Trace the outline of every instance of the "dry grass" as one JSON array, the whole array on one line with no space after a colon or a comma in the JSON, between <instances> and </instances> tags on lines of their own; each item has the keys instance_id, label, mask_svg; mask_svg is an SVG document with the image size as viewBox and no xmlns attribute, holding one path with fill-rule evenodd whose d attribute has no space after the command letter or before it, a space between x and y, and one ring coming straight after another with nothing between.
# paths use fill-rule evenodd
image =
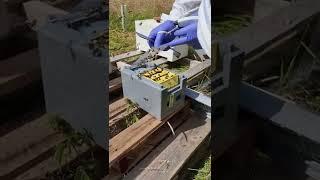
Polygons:
<instances>
[{"instance_id":1,"label":"dry grass","mask_svg":"<svg viewBox=\"0 0 320 180\"><path fill-rule=\"evenodd\" d=\"M222 16L219 16L214 18L214 22L213 24L214 28L214 32L221 36L225 36L235 32L249 25L251 21L251 17L247 15L226 15Z\"/></svg>"},{"instance_id":2,"label":"dry grass","mask_svg":"<svg viewBox=\"0 0 320 180\"><path fill-rule=\"evenodd\" d=\"M122 30L116 29L110 29L109 32L109 52L111 56L117 55L123 53L131 51L135 49L135 33L133 32L123 32Z\"/></svg>"},{"instance_id":3,"label":"dry grass","mask_svg":"<svg viewBox=\"0 0 320 180\"><path fill-rule=\"evenodd\" d=\"M110 55L112 56L134 50L135 48L135 36L134 21L136 20L149 19L158 16L162 13L169 13L171 9L174 0L165 1L163 0L155 0L145 1L139 0L135 1L131 0L132 1L126 0L111 0L109 3L109 8L110 12L109 17L109 45ZM126 20L126 24L127 30L123 31L121 27L120 8L121 4L127 5L128 12Z\"/></svg>"},{"instance_id":4,"label":"dry grass","mask_svg":"<svg viewBox=\"0 0 320 180\"><path fill-rule=\"evenodd\" d=\"M128 12L140 13L144 13L147 12L154 16L158 16L162 13L169 13L172 7L174 0L147 0L149 1L141 0L110 0L109 2L109 6L110 14L115 14L120 15L120 8L121 4L123 4L127 5Z\"/></svg>"}]
</instances>

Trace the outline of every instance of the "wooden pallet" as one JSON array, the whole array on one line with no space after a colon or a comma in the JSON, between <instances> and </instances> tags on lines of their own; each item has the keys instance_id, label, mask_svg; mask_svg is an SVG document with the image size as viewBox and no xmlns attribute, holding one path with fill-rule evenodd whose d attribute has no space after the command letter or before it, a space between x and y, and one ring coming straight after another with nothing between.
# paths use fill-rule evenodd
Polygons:
<instances>
[{"instance_id":1,"label":"wooden pallet","mask_svg":"<svg viewBox=\"0 0 320 180\"><path fill-rule=\"evenodd\" d=\"M7 96L5 95L11 94L15 91L20 90L33 83L41 80L40 62L37 49L32 49L10 58L5 60L0 60L0 97Z\"/></svg>"},{"instance_id":2,"label":"wooden pallet","mask_svg":"<svg viewBox=\"0 0 320 180\"><path fill-rule=\"evenodd\" d=\"M42 117L24 125L5 135L0 138L0 146L1 150L0 159L0 176L5 178L3 179L10 179L22 173L31 167L47 157L51 153L51 149L56 145L63 140L62 136L58 134L49 128L48 122L50 118L48 115ZM12 143L14 142L20 142L18 143Z\"/></svg>"},{"instance_id":3,"label":"wooden pallet","mask_svg":"<svg viewBox=\"0 0 320 180\"><path fill-rule=\"evenodd\" d=\"M210 136L211 128L211 120L200 116L200 114L192 113L190 117L181 125L175 130L176 136L174 137L169 137L165 139L146 157L135 167L129 173L127 176L127 179L131 179L132 177L143 180L152 179L166 180L175 178L186 163L192 156L201 145L205 142L206 138Z\"/></svg>"},{"instance_id":4,"label":"wooden pallet","mask_svg":"<svg viewBox=\"0 0 320 180\"><path fill-rule=\"evenodd\" d=\"M109 107L109 174L105 179L122 179L124 174L129 173L131 178L137 176L137 171L143 166L147 166L140 163L145 159L149 159L148 161L156 160L154 154L161 154L160 149L168 148L171 147L172 154L178 156L175 152L184 154L184 156L177 160L170 170L176 173L172 173L171 176L177 175L187 161L205 140L209 136L211 127L211 120L205 118L194 112L192 112L188 103L178 111L172 114L168 117L162 120L158 120L148 114L145 115L135 123L128 127L125 126L125 119L133 113L139 110L139 108L134 108L129 111L127 109L127 101L124 97L112 103ZM170 136L171 132L170 128L165 124L168 121L176 132L176 134L173 138ZM198 138L196 141L180 143L182 137L186 137L191 139ZM199 124L199 129L194 131L188 131L193 127L197 127ZM173 151L179 144L183 147L178 150L180 151ZM198 131L205 133L197 136ZM144 169L151 169L149 166ZM117 127L119 131L114 131ZM145 179L149 179L147 175ZM190 129L185 128L190 126ZM167 176L162 178L167 178Z\"/></svg>"},{"instance_id":5,"label":"wooden pallet","mask_svg":"<svg viewBox=\"0 0 320 180\"><path fill-rule=\"evenodd\" d=\"M122 87L121 77L117 77L112 79L109 81L109 93L113 93L121 89Z\"/></svg>"},{"instance_id":6,"label":"wooden pallet","mask_svg":"<svg viewBox=\"0 0 320 180\"><path fill-rule=\"evenodd\" d=\"M181 164L178 166L174 165L174 167L182 167L184 163L179 163L187 160L192 154L193 150L196 150L203 140L209 135L210 129L210 121L206 120L190 110L189 106L185 105L178 113L174 114L162 121L157 120L149 115L145 115L140 121L125 129L110 139L110 161L113 165L118 164L119 169L124 172L128 172L133 174L137 171L137 167L143 166L140 161L146 158L152 160L156 152L161 153L167 151L160 151L160 147L163 149L176 146L182 141L181 137L185 137L193 141L181 143L182 149L178 150L186 154L175 163ZM48 122L51 116L46 115L15 130L0 138L0 147L3 151L1 153L1 167L5 167L0 172L2 177L9 179L35 179L44 178L47 173L57 171L60 167L53 158L54 149L56 145L63 141L65 138L48 127ZM122 120L132 112L126 111L125 99L121 99L109 105L111 119L110 124L113 125ZM168 127L164 125L165 121L169 121L171 125L175 130L175 137L170 136L171 131ZM73 151L69 160L64 164L70 164L78 157ZM84 147L80 150L84 154L89 151L89 147ZM23 144L6 143L16 141L24 139ZM206 135L198 134L198 138L194 138L199 130ZM113 167L110 168L110 172L116 172ZM199 127L201 129L195 130Z\"/></svg>"},{"instance_id":7,"label":"wooden pallet","mask_svg":"<svg viewBox=\"0 0 320 180\"><path fill-rule=\"evenodd\" d=\"M33 98L30 103L24 106L24 111L19 112L13 117L8 117L8 122L1 124L0 149L0 179L35 179L44 178L47 173L57 171L60 167L57 162L52 158L55 151L55 147L65 139L62 135L57 133L50 128L48 123L52 116L48 114L44 115L44 106L42 96L40 98L40 103L37 102L39 97L38 91L42 91L41 86L37 86L41 83L40 61L38 53L38 49L32 49L5 60L0 60L0 100L12 103L16 109L20 104L24 104L19 97L25 96ZM75 160L79 156L73 151L66 164L70 163ZM84 153L89 151L88 147L84 147L79 150ZM35 87L29 91L25 91L30 87ZM34 93L38 93L36 97L33 96Z\"/></svg>"},{"instance_id":8,"label":"wooden pallet","mask_svg":"<svg viewBox=\"0 0 320 180\"><path fill-rule=\"evenodd\" d=\"M86 153L90 151L93 152L102 149L96 146L91 149L89 147L85 146L78 148L78 152L73 151L69 153L67 160L60 165L58 163L54 158L54 154L57 146L66 139L64 136L50 128L49 123L50 120L56 117L49 114L46 114L41 117L30 122L8 133L0 138L0 177L7 179L25 180L26 179L45 179L47 174L57 172L62 166L62 168L73 163L78 159L85 157ZM16 141L20 143L11 143ZM108 159L106 155L104 159Z\"/></svg>"},{"instance_id":9,"label":"wooden pallet","mask_svg":"<svg viewBox=\"0 0 320 180\"><path fill-rule=\"evenodd\" d=\"M42 95L41 91L41 79L40 62L38 54L38 49L31 49L33 50L28 50L19 54L4 60L0 60L0 103L6 105L1 108L0 113L0 119L1 123L0 130L0 135L3 135L20 126L26 122L28 122L32 119L39 117L43 113L44 109L43 104L44 104Z\"/></svg>"},{"instance_id":10,"label":"wooden pallet","mask_svg":"<svg viewBox=\"0 0 320 180\"><path fill-rule=\"evenodd\" d=\"M189 104L181 108L179 112L174 113L162 120L158 120L142 111L140 108L134 108L127 112L127 100L123 98L119 98L109 106L109 113L110 119L109 124L109 128L122 126L126 118L137 111L141 111L141 116L140 120L127 128L118 128L119 132L115 132L110 141L110 168L111 172L117 172L121 177L121 172L132 172L140 164L139 162L145 158L165 140L168 140L171 132L170 128L164 124L168 121L175 130L187 122L191 122L190 117L199 117L190 111ZM46 174L58 171L60 166L53 158L56 146L65 140L63 136L49 128L48 122L52 116L48 114L33 120L21 126L16 128L0 137L0 149L2 150L0 154L0 177L7 179L38 179L45 178ZM0 77L3 82L0 86L10 90L3 93L5 95L17 90L23 90L25 86L35 81L40 81L41 79L39 60L37 49L21 54L9 61L2 61L3 66L0 67L9 70L1 72L11 72L15 74L2 73ZM110 80L109 85L110 92L117 92L121 91L121 77L117 76ZM69 159L62 166L73 163L79 156L74 152L72 152ZM80 157L90 150L88 147L82 147ZM23 139L23 143L9 143L7 142L21 141ZM25 62L20 60L25 58ZM133 55L138 55L134 52ZM184 156L189 158L189 155Z\"/></svg>"},{"instance_id":11,"label":"wooden pallet","mask_svg":"<svg viewBox=\"0 0 320 180\"><path fill-rule=\"evenodd\" d=\"M135 108L128 111L127 108L128 106L125 98L121 98L113 103L109 107L109 170L110 174L104 179L119 179L123 178L123 175L129 173L132 178L139 177L137 172L142 168L140 167L148 165L142 163L144 159L148 159L149 163L153 160L157 161L154 153L159 155L164 148L171 148L173 156L177 155L174 150L178 146L181 141L182 136L186 135L192 138L197 136L198 131L194 132L193 131L187 132L186 127L196 127L199 125L199 129L204 135L200 133L201 138L191 143L187 142L176 152L184 155L174 163L170 170L175 173L170 174L173 178L182 168L185 163L209 135L211 126L211 121L191 111L189 103L177 111L166 118L161 120L158 120L148 114L143 116L135 123L128 127L126 127L125 118L139 110L139 108ZM199 63L184 73L185 76L190 79L195 78L201 74L204 70L210 67L211 61L206 60L202 63ZM131 52L125 54L119 55L115 58L111 58L111 62L117 62L125 58L138 55L137 52ZM177 133L174 138L170 137L171 131L166 122L170 123L173 129L177 129ZM146 180L153 176L150 173L150 176L146 176ZM109 84L109 91L113 93L112 89ZM145 169L151 168L151 166L145 167ZM202 124L196 124L200 122L204 123ZM155 173L154 175L158 176L159 174ZM164 177L165 180L168 176Z\"/></svg>"},{"instance_id":12,"label":"wooden pallet","mask_svg":"<svg viewBox=\"0 0 320 180\"><path fill-rule=\"evenodd\" d=\"M165 157L168 153L176 157L168 170L171 175L163 176L162 180L172 176L172 178L179 172L191 156L210 134L211 126L211 120L194 112L190 108L189 103L188 103L177 112L162 120L158 120L147 114L134 124L123 130L109 140L109 170L110 174L104 179L119 179L123 178L123 175L129 173L128 177L135 178L149 179L153 176L157 177L162 174L161 171L150 173L147 172L156 167L161 170L162 166L158 161L160 159ZM171 136L171 131L169 127L164 124L168 121L175 130L175 136ZM119 107L119 102L126 102L122 99L110 105L110 107ZM110 118L109 125L114 125L114 118ZM138 175L142 173L146 173L143 178ZM124 121L117 116L117 121ZM122 117L126 117L126 114L122 112ZM110 115L115 114L111 109ZM121 108L117 108L119 113ZM123 109L127 106L122 105Z\"/></svg>"}]
</instances>

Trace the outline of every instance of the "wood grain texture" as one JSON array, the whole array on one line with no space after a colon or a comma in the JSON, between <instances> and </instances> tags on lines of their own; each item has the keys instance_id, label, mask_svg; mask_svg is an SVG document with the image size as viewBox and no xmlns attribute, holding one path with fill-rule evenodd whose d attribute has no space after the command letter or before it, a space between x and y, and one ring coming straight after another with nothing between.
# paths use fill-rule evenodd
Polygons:
<instances>
[{"instance_id":1,"label":"wood grain texture","mask_svg":"<svg viewBox=\"0 0 320 180\"><path fill-rule=\"evenodd\" d=\"M60 166L57 161L53 158L53 156L48 157L48 158L34 166L27 171L21 174L14 179L17 180L21 180L40 179L45 179L47 173L51 173L56 171L59 170ZM77 158L85 153L90 150L88 146L83 146L79 148L78 147L79 154L72 150L72 152L68 154L68 159L62 163L61 167L63 167L68 164L75 160Z\"/></svg>"},{"instance_id":2,"label":"wood grain texture","mask_svg":"<svg viewBox=\"0 0 320 180\"><path fill-rule=\"evenodd\" d=\"M123 99L120 99L116 101L109 105L109 126L113 124L114 124L114 122L117 116L118 117L125 112L127 108L127 99L125 98L121 98Z\"/></svg>"},{"instance_id":3,"label":"wood grain texture","mask_svg":"<svg viewBox=\"0 0 320 180\"><path fill-rule=\"evenodd\" d=\"M172 133L169 127L165 125L163 125L150 136L141 144L135 148L134 148L126 155L128 162L128 168L124 171L127 172L129 171L135 166L145 157L165 139ZM190 115L190 109L186 108L184 108L172 118L168 121L175 130L177 128L186 121ZM104 178L103 180L112 179L120 179L118 178L123 176L122 175L119 171L120 170L116 170L117 166L116 168L110 168L109 171L109 176Z\"/></svg>"},{"instance_id":4,"label":"wood grain texture","mask_svg":"<svg viewBox=\"0 0 320 180\"><path fill-rule=\"evenodd\" d=\"M40 63L40 59L38 55L38 49L33 49L20 54L14 57L4 60L0 61L0 96L3 96L12 92L16 90L21 89L29 84L30 84L36 81L40 81L41 79Z\"/></svg>"},{"instance_id":5,"label":"wood grain texture","mask_svg":"<svg viewBox=\"0 0 320 180\"><path fill-rule=\"evenodd\" d=\"M320 1L316 0L306 0L304 1L298 1L287 6L279 9L268 16L263 17L261 20L252 24L247 27L242 29L238 32L230 35L222 40L225 41L231 41L235 46L239 48L246 53L247 58L262 50L276 41L294 28L306 21L309 18L314 16L319 13L320 9Z\"/></svg>"},{"instance_id":6,"label":"wood grain texture","mask_svg":"<svg viewBox=\"0 0 320 180\"><path fill-rule=\"evenodd\" d=\"M166 180L174 178L175 176L187 161L200 146L210 134L211 130L211 120L204 117L201 118L200 116L194 113L189 119L176 130L176 136L168 138L164 141L142 161L128 174L127 179L133 179L133 178L141 180L157 179L158 180Z\"/></svg>"},{"instance_id":7,"label":"wood grain texture","mask_svg":"<svg viewBox=\"0 0 320 180\"><path fill-rule=\"evenodd\" d=\"M109 132L109 139L113 137L117 134L119 133L127 127L126 120L126 118L135 113L139 111L140 110L136 107L130 107L130 109L126 98L123 98L116 101L109 105L109 128L108 126Z\"/></svg>"},{"instance_id":8,"label":"wood grain texture","mask_svg":"<svg viewBox=\"0 0 320 180\"><path fill-rule=\"evenodd\" d=\"M61 134L57 134L54 130L50 128L48 123L51 115L45 115L40 118L29 123L11 132L0 138L0 175L5 177L6 176L10 176L17 173L14 171L24 171L20 169L26 169L31 167L23 167L28 163L43 154L47 152L54 147L64 139ZM13 143L18 142L20 143ZM30 164L27 165L30 166Z\"/></svg>"},{"instance_id":9,"label":"wood grain texture","mask_svg":"<svg viewBox=\"0 0 320 180\"><path fill-rule=\"evenodd\" d=\"M160 127L167 121L182 109L186 106L182 106L177 112L171 114L162 120L159 120L155 118L149 114L145 116L137 122L132 125L114 137L110 140L109 141L109 166L113 165L116 161L120 160L125 154L129 152L132 148L136 147L139 143L141 143Z\"/></svg>"},{"instance_id":10,"label":"wood grain texture","mask_svg":"<svg viewBox=\"0 0 320 180\"><path fill-rule=\"evenodd\" d=\"M210 67L211 65L211 61L212 63L211 59L207 59L209 60L206 60L196 65L192 68L191 68L187 71L183 73L184 76L188 79L189 79L204 71L206 69Z\"/></svg>"},{"instance_id":11,"label":"wood grain texture","mask_svg":"<svg viewBox=\"0 0 320 180\"><path fill-rule=\"evenodd\" d=\"M122 86L122 84L121 77L118 77L109 81L109 93L115 92L115 91L119 90Z\"/></svg>"},{"instance_id":12,"label":"wood grain texture","mask_svg":"<svg viewBox=\"0 0 320 180\"><path fill-rule=\"evenodd\" d=\"M110 57L110 62L113 63L114 63L121 60L132 57L143 54L143 52L141 51L134 50L136 51L131 51L126 53L120 54L113 57Z\"/></svg>"},{"instance_id":13,"label":"wood grain texture","mask_svg":"<svg viewBox=\"0 0 320 180\"><path fill-rule=\"evenodd\" d=\"M161 141L162 141L169 136L173 136L172 132L168 126L164 125L155 132L140 146L134 149L132 153L131 152L127 155L131 158L130 160L128 170L132 169L134 166L138 164L141 159L142 159L161 143ZM190 109L185 109L181 111L168 121L174 130L180 126L182 124L189 118L191 114Z\"/></svg>"}]
</instances>

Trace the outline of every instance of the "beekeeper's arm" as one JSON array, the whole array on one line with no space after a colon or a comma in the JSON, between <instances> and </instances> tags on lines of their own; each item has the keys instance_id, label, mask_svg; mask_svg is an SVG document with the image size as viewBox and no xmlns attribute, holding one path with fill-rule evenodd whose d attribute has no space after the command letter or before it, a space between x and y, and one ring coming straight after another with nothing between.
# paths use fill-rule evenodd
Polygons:
<instances>
[{"instance_id":1,"label":"beekeeper's arm","mask_svg":"<svg viewBox=\"0 0 320 180\"><path fill-rule=\"evenodd\" d=\"M173 4L172 10L171 11L165 22L161 24L151 31L148 42L150 47L158 46L157 45L156 41L158 42L165 43L170 42L174 36L168 36L164 37L164 40L162 37L158 37L158 39L156 40L158 32L161 31L167 31L167 32L175 28L174 20L175 21L179 19L183 16L188 16L188 12L192 11L194 9L199 7L201 2L201 0L176 0Z\"/></svg>"},{"instance_id":2,"label":"beekeeper's arm","mask_svg":"<svg viewBox=\"0 0 320 180\"><path fill-rule=\"evenodd\" d=\"M211 57L211 1L209 0L202 0L202 1L199 8L198 15L198 25L197 34L198 40L202 48L209 57Z\"/></svg>"},{"instance_id":3,"label":"beekeeper's arm","mask_svg":"<svg viewBox=\"0 0 320 180\"><path fill-rule=\"evenodd\" d=\"M184 16L190 16L191 14L188 15L188 12L192 11L194 9L199 8L200 4L201 4L201 0L176 0L173 4L172 10L171 10L168 18L170 19L168 20L172 20L174 21L179 19Z\"/></svg>"},{"instance_id":4,"label":"beekeeper's arm","mask_svg":"<svg viewBox=\"0 0 320 180\"><path fill-rule=\"evenodd\" d=\"M198 12L198 21L193 22L179 29L174 32L174 37L171 38L171 41L167 42L165 42L166 38L169 39L169 36L165 37L165 35L161 34L157 38L155 45L160 46L170 47L179 45L183 44L187 44L192 46L196 49L198 49L202 48L210 58L211 56L211 2L208 0L202 0ZM161 41L161 43L157 42Z\"/></svg>"}]
</instances>

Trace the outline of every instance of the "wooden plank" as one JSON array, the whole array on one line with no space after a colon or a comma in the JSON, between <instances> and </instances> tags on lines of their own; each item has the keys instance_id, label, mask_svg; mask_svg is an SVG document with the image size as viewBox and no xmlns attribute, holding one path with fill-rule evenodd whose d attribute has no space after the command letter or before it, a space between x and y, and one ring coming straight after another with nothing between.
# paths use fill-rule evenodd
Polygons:
<instances>
[{"instance_id":1,"label":"wooden plank","mask_svg":"<svg viewBox=\"0 0 320 180\"><path fill-rule=\"evenodd\" d=\"M168 62L167 59L163 58L158 58L158 59L146 63L147 66L158 66L167 62ZM126 67L130 67L132 62L127 62L119 61L116 63L117 69L121 71L122 69Z\"/></svg>"},{"instance_id":2,"label":"wooden plank","mask_svg":"<svg viewBox=\"0 0 320 180\"><path fill-rule=\"evenodd\" d=\"M159 58L153 61L145 63L148 65L146 66L158 66L162 64L166 63L169 61L165 58Z\"/></svg>"},{"instance_id":3,"label":"wooden plank","mask_svg":"<svg viewBox=\"0 0 320 180\"><path fill-rule=\"evenodd\" d=\"M29 167L24 167L28 162L47 152L52 148L59 143L63 141L63 138L61 134L57 134L54 130L50 128L48 123L51 116L49 115L45 115L40 118L29 123L11 132L0 138L0 150L1 148L0 157L0 176L10 176L22 171ZM11 143L13 142L20 142L18 143Z\"/></svg>"},{"instance_id":4,"label":"wooden plank","mask_svg":"<svg viewBox=\"0 0 320 180\"><path fill-rule=\"evenodd\" d=\"M308 166L305 172L306 174L307 175L313 179L316 180L320 180L320 164L315 161L306 161L307 166Z\"/></svg>"},{"instance_id":5,"label":"wooden plank","mask_svg":"<svg viewBox=\"0 0 320 180\"><path fill-rule=\"evenodd\" d=\"M58 6L72 3L73 0L55 0L53 1L48 1L48 4L55 6Z\"/></svg>"},{"instance_id":6,"label":"wooden plank","mask_svg":"<svg viewBox=\"0 0 320 180\"><path fill-rule=\"evenodd\" d=\"M121 77L118 77L109 81L109 93L115 92L115 91L119 90L122 86L122 84Z\"/></svg>"},{"instance_id":7,"label":"wooden plank","mask_svg":"<svg viewBox=\"0 0 320 180\"><path fill-rule=\"evenodd\" d=\"M23 2L23 6L28 20L32 25L32 29L35 30L37 30L47 22L47 20L48 16L53 15L64 15L68 14L68 12L58 8L51 6L46 3L38 1L29 1L24 3Z\"/></svg>"},{"instance_id":8,"label":"wooden plank","mask_svg":"<svg viewBox=\"0 0 320 180\"><path fill-rule=\"evenodd\" d=\"M71 153L68 153L67 159L60 167L59 165L57 161L51 156L45 160L41 162L35 166L31 168L27 171L14 178L15 180L42 179L46 179L46 175L47 173L51 173L57 171L61 167L63 167L72 162L77 158L90 150L88 147L89 146L83 146L79 148L78 147L79 154L77 154L73 149Z\"/></svg>"},{"instance_id":9,"label":"wooden plank","mask_svg":"<svg viewBox=\"0 0 320 180\"><path fill-rule=\"evenodd\" d=\"M228 14L242 14L253 15L254 11L254 8L255 0L244 0L240 1L236 0L215 0L214 3L215 3L214 6L213 16L220 16Z\"/></svg>"},{"instance_id":10,"label":"wooden plank","mask_svg":"<svg viewBox=\"0 0 320 180\"><path fill-rule=\"evenodd\" d=\"M5 60L0 61L0 96L3 96L16 90L21 89L26 86L33 82L38 81L40 81L41 77L40 64L40 60L38 54L38 49L34 49L27 51L16 56Z\"/></svg>"},{"instance_id":11,"label":"wooden plank","mask_svg":"<svg viewBox=\"0 0 320 180\"><path fill-rule=\"evenodd\" d=\"M126 110L127 106L127 100L126 98L122 98L118 100L109 105L109 125L112 124L113 124L113 119L121 114Z\"/></svg>"},{"instance_id":12,"label":"wooden plank","mask_svg":"<svg viewBox=\"0 0 320 180\"><path fill-rule=\"evenodd\" d=\"M133 148L143 141L148 137L155 131L160 127L175 114L185 107L185 106L179 108L176 112L171 114L164 119L163 120L159 120L155 118L149 114L145 116L137 122L132 125L114 137L110 140L109 141L109 166L113 165L115 162L119 160L127 153Z\"/></svg>"},{"instance_id":13,"label":"wooden plank","mask_svg":"<svg viewBox=\"0 0 320 180\"><path fill-rule=\"evenodd\" d=\"M111 138L113 137L127 127L126 125L125 118L138 111L138 109L137 107L133 107L129 109L128 108L127 98L123 98L116 101L109 105L109 138Z\"/></svg>"},{"instance_id":14,"label":"wooden plank","mask_svg":"<svg viewBox=\"0 0 320 180\"><path fill-rule=\"evenodd\" d=\"M204 71L206 69L210 67L211 65L211 61L212 63L211 59L207 59L209 60L206 60L197 65L183 73L184 76L188 79L189 79Z\"/></svg>"},{"instance_id":15,"label":"wooden plank","mask_svg":"<svg viewBox=\"0 0 320 180\"><path fill-rule=\"evenodd\" d=\"M133 168L137 163L153 150L159 143L172 133L171 129L167 126L166 127L165 125L160 128L147 139L143 144L144 145L139 146L133 150L133 152L128 154L128 157L130 157L131 161L128 168L129 170ZM190 117L191 113L189 108L185 108L185 109L181 111L168 121L174 130L182 124Z\"/></svg>"},{"instance_id":16,"label":"wooden plank","mask_svg":"<svg viewBox=\"0 0 320 180\"><path fill-rule=\"evenodd\" d=\"M128 107L127 99L126 98L122 98L113 103L109 105L109 126L112 126L119 121L130 114L134 112L139 109L136 107L132 107L129 112L127 109Z\"/></svg>"},{"instance_id":17,"label":"wooden plank","mask_svg":"<svg viewBox=\"0 0 320 180\"><path fill-rule=\"evenodd\" d=\"M271 44L276 41L291 30L307 20L309 18L319 13L320 9L320 1L316 0L306 0L302 1L299 1L292 3L288 6L280 9L269 16L267 16L259 21L248 26L249 27L244 28L238 32L233 34L225 39L222 39L233 42L235 45L246 53L248 57L252 56L255 52L259 52L260 50L265 48Z\"/></svg>"},{"instance_id":18,"label":"wooden plank","mask_svg":"<svg viewBox=\"0 0 320 180\"><path fill-rule=\"evenodd\" d=\"M244 62L244 67L245 67L254 62L257 61L267 53L270 52L275 49L292 39L297 35L298 35L299 31L291 31L293 32L289 33L288 34L281 38L277 41L273 43L269 46L265 48L258 53L257 53L253 56L248 59Z\"/></svg>"},{"instance_id":19,"label":"wooden plank","mask_svg":"<svg viewBox=\"0 0 320 180\"><path fill-rule=\"evenodd\" d=\"M136 51L132 51L118 55L111 57L110 58L110 62L113 63L114 63L121 60L132 57L140 55L144 53L145 52L134 50Z\"/></svg>"},{"instance_id":20,"label":"wooden plank","mask_svg":"<svg viewBox=\"0 0 320 180\"><path fill-rule=\"evenodd\" d=\"M0 137L4 136L4 135L9 133L29 122L34 121L34 120L39 118L45 114L45 109L43 101L35 100L35 103L27 109L25 107L23 108L25 111L17 113L16 114L14 117L2 118L1 119L6 122L1 122L0 131Z\"/></svg>"},{"instance_id":21,"label":"wooden plank","mask_svg":"<svg viewBox=\"0 0 320 180\"><path fill-rule=\"evenodd\" d=\"M200 117L198 114L193 114L183 125L176 130L177 136L168 138L163 142L146 158L141 162L127 175L128 179L133 178L141 180L157 179L158 180L166 180L174 178L175 176L187 161L205 140L210 134L211 130L211 120L204 117Z\"/></svg>"},{"instance_id":22,"label":"wooden plank","mask_svg":"<svg viewBox=\"0 0 320 180\"><path fill-rule=\"evenodd\" d=\"M149 137L146 139L144 143L131 150L126 156L128 161L128 166L126 170L122 170L125 172L129 171L135 166L148 154L155 148L159 145L161 141L162 141L166 138L172 133L169 127L164 125L163 125ZM191 111L187 108L185 108L185 109L176 114L174 117L169 120L168 121L172 127L174 129L175 129L185 122L185 120L189 118ZM110 172L109 177L106 177L102 180L106 180L109 178L111 179L115 179L122 176L121 173L110 168L109 171Z\"/></svg>"},{"instance_id":23,"label":"wooden plank","mask_svg":"<svg viewBox=\"0 0 320 180\"><path fill-rule=\"evenodd\" d=\"M255 0L254 16L253 21L256 22L265 17L266 17L279 9L287 6L290 5L290 2L282 0Z\"/></svg>"}]
</instances>

